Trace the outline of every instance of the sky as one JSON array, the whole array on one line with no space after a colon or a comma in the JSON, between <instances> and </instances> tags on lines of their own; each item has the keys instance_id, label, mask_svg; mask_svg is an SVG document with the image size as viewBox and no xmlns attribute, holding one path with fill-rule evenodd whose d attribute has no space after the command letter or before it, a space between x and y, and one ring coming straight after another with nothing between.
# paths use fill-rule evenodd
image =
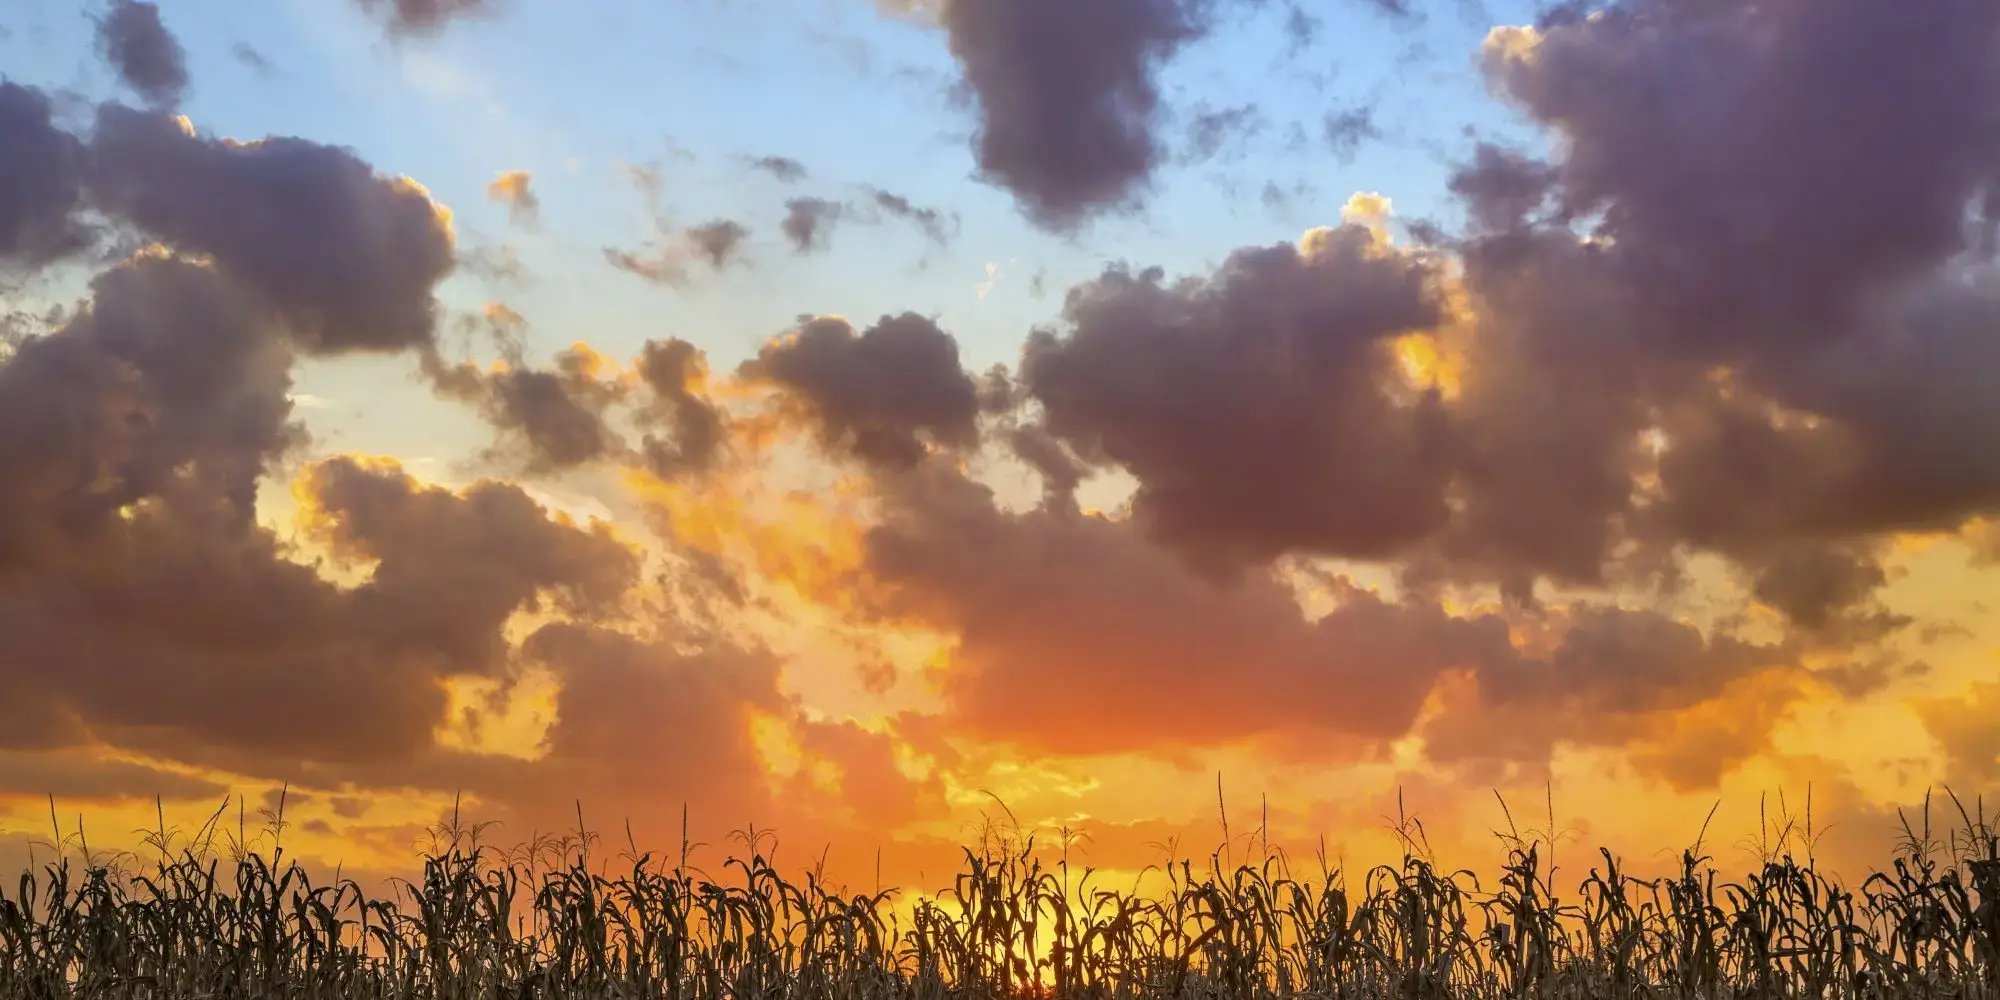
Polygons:
<instances>
[{"instance_id":1,"label":"sky","mask_svg":"<svg viewBox=\"0 0 2000 1000\"><path fill-rule=\"evenodd\" d=\"M1442 856L1486 859L1507 822L1659 864L1714 825L1726 856L1749 856L1792 819L1801 844L1857 871L1890 849L1899 809L2000 790L2000 269L2000 9L1982 0L1623 0L1553 5L1495 0L274 0L0 1L0 848L11 859L67 832L198 825L223 802L283 813L295 857L389 873L455 808L516 841L583 822L655 847L757 827L853 878L921 884L953 869L960 843L1002 823L1121 873L1251 836L1361 862L1397 849L1396 816L1417 815Z\"/></svg>"}]
</instances>

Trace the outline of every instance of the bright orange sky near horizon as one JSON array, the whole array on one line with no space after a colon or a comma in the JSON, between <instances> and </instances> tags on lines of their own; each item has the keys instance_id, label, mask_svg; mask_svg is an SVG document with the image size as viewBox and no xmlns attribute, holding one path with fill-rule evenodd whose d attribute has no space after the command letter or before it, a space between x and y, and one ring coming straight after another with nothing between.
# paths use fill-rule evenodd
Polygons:
<instances>
[{"instance_id":1,"label":"bright orange sky near horizon","mask_svg":"<svg viewBox=\"0 0 2000 1000\"><path fill-rule=\"evenodd\" d=\"M1949 0L1916 16L1892 0L1626 0L1560 9L1224 0L1017 0L689 2L686 17L532 0L290 0L238 21L223 0L0 4L0 746L0 866L86 826L94 846L138 843L138 831L284 807L287 852L354 872L395 873L455 807L503 844L587 822L615 848L741 850L730 831L773 829L792 863L826 862L844 880L933 887L991 823L1122 876L1224 843L1369 864L1392 857L1405 811L1453 865L1489 866L1507 823L1557 836L1575 874L1605 846L1647 871L1701 837L1724 866L1748 862L1763 828L1812 818L1816 852L1852 871L1891 849L1899 810L2000 790L2000 111L2000 8Z\"/></svg>"}]
</instances>

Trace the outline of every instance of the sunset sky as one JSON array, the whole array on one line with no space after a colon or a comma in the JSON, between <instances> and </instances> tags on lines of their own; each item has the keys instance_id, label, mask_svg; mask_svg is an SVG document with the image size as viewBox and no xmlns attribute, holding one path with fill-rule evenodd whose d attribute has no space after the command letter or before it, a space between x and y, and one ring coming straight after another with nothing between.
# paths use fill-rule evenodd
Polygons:
<instances>
[{"instance_id":1,"label":"sunset sky","mask_svg":"<svg viewBox=\"0 0 2000 1000\"><path fill-rule=\"evenodd\" d=\"M238 794L252 823L285 786L289 849L358 871L393 872L455 800L504 842L585 822L659 848L755 825L858 882L930 880L987 821L1015 824L1125 873L1246 833L1339 858L1379 860L1400 798L1446 856L1480 861L1507 817L1654 865L1693 841L1717 802L1713 851L1747 857L1759 820L1812 805L1827 857L1855 868L1887 851L1897 807L2000 789L2000 7L1989 0L830 0L0 0L0 863L82 820L103 843L157 820L192 827Z\"/></svg>"}]
</instances>

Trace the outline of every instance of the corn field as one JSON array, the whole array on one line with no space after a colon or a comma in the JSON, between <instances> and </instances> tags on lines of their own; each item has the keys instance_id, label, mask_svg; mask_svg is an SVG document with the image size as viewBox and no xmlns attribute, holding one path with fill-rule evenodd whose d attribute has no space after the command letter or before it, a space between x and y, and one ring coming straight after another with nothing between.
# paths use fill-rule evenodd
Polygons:
<instances>
[{"instance_id":1,"label":"corn field","mask_svg":"<svg viewBox=\"0 0 2000 1000\"><path fill-rule=\"evenodd\" d=\"M0 894L0 997L263 998L818 998L1567 997L2000 997L2000 842L1984 819L1959 810L1964 822L1935 837L1926 818L1906 833L1886 869L1846 886L1786 848L1799 842L1783 836L1753 871L1727 878L1696 845L1666 878L1633 877L1606 851L1576 884L1555 885L1545 838L1501 835L1506 859L1492 884L1432 861L1418 823L1403 824L1404 859L1348 877L1322 858L1305 874L1268 845L1251 864L1175 859L1155 869L1164 891L1121 891L1025 837L983 836L947 889L917 898L841 891L815 872L781 875L761 835L743 837L744 855L711 876L679 857L607 852L587 833L501 851L481 843L483 829L441 825L416 877L373 897L351 878L317 882L303 867L214 832L178 840L163 827L147 844L153 856L95 854L72 838Z\"/></svg>"}]
</instances>

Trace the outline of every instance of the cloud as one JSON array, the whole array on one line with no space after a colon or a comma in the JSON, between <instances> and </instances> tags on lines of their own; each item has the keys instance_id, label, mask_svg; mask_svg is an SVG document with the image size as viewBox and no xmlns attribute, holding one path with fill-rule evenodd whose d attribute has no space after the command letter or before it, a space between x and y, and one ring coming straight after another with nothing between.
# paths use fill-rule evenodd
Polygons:
<instances>
[{"instance_id":1,"label":"cloud","mask_svg":"<svg viewBox=\"0 0 2000 1000\"><path fill-rule=\"evenodd\" d=\"M1323 119L1322 136L1329 150L1342 160L1351 160L1364 141L1379 138L1380 132L1374 118L1374 108L1365 105L1338 111L1328 112Z\"/></svg>"},{"instance_id":2,"label":"cloud","mask_svg":"<svg viewBox=\"0 0 2000 1000\"><path fill-rule=\"evenodd\" d=\"M1243 249L1232 254L1214 273L1168 283L1161 272L1114 269L1068 293L1062 331L1041 331L1030 337L1021 366L1022 384L1044 412L1048 429L1089 460L1120 465L1138 479L1134 516L1158 537L1204 559L1230 563L1264 560L1290 550L1379 558L1440 528L1448 514L1443 493L1450 471L1443 404L1434 391L1408 391L1399 384L1390 341L1442 321L1432 264L1422 257L1383 246L1369 229L1352 224L1309 234L1302 244Z\"/></svg>"},{"instance_id":3,"label":"cloud","mask_svg":"<svg viewBox=\"0 0 2000 1000\"><path fill-rule=\"evenodd\" d=\"M1390 18L1398 20L1415 20L1421 17L1412 5L1411 0L1357 0L1360 4Z\"/></svg>"},{"instance_id":4,"label":"cloud","mask_svg":"<svg viewBox=\"0 0 2000 1000\"><path fill-rule=\"evenodd\" d=\"M107 744L187 762L218 762L246 774L282 773L297 762L403 759L429 745L446 709L445 678L493 673L505 665L507 619L526 609L584 618L616 612L636 572L635 556L606 532L556 521L514 486L482 482L457 493L418 484L392 468L340 459L309 466L296 489L309 534L363 580L343 588L300 560L257 517L258 483L301 439L291 417L289 369L298 346L261 298L220 269L153 249L97 277L89 304L60 328L26 341L0 361L0 415L14 430L0 445L0 617L11 651L0 678L9 747L80 747Z\"/></svg>"},{"instance_id":5,"label":"cloud","mask_svg":"<svg viewBox=\"0 0 2000 1000\"><path fill-rule=\"evenodd\" d=\"M1471 677L1471 686L1447 686L1439 698L1440 710L1420 727L1428 757L1440 762L1511 762L1545 767L1557 744L1623 748L1638 769L1682 789L1710 788L1733 766L1767 748L1776 725L1807 691L1804 675L1790 648L1747 642L1726 634L1709 634L1658 611L1585 604L1561 610L1542 626L1557 637L1547 655L1525 655Z\"/></svg>"},{"instance_id":6,"label":"cloud","mask_svg":"<svg viewBox=\"0 0 2000 1000\"><path fill-rule=\"evenodd\" d=\"M532 175L526 170L510 170L499 173L485 188L488 198L507 206L512 220L517 224L532 225L538 220L540 204L539 199L531 189Z\"/></svg>"},{"instance_id":7,"label":"cloud","mask_svg":"<svg viewBox=\"0 0 2000 1000\"><path fill-rule=\"evenodd\" d=\"M721 219L688 229L686 233L687 238L699 255L713 267L720 270L738 258L742 245L749 235L747 227L733 220Z\"/></svg>"},{"instance_id":8,"label":"cloud","mask_svg":"<svg viewBox=\"0 0 2000 1000\"><path fill-rule=\"evenodd\" d=\"M1883 567L1868 554L1832 546L1794 545L1781 550L1761 570L1753 583L1756 599L1782 612L1790 620L1806 628L1824 628L1838 613L1853 608L1888 581Z\"/></svg>"},{"instance_id":9,"label":"cloud","mask_svg":"<svg viewBox=\"0 0 2000 1000\"><path fill-rule=\"evenodd\" d=\"M972 379L961 369L956 342L930 320L912 313L885 317L861 334L840 317L814 317L789 334L768 343L739 369L741 376L779 389L785 408L814 429L826 449L885 466L909 466L926 454L926 444L965 449L978 443L978 400Z\"/></svg>"},{"instance_id":10,"label":"cloud","mask_svg":"<svg viewBox=\"0 0 2000 1000\"><path fill-rule=\"evenodd\" d=\"M749 164L753 169L761 171L782 182L789 184L805 180L809 173L804 164L794 158L775 155L767 155L752 159Z\"/></svg>"},{"instance_id":11,"label":"cloud","mask_svg":"<svg viewBox=\"0 0 2000 1000\"><path fill-rule=\"evenodd\" d=\"M0 575L78 556L117 532L122 509L180 487L197 491L246 523L252 518L257 480L266 465L298 439L290 422L289 373L293 353L249 296L213 269L151 252L117 266L93 281L91 303L56 331L26 341L0 363L0 413L12 431L0 445Z\"/></svg>"},{"instance_id":12,"label":"cloud","mask_svg":"<svg viewBox=\"0 0 2000 1000\"><path fill-rule=\"evenodd\" d=\"M269 78L277 74L277 67L255 47L246 42L238 41L231 46L231 55L239 63L262 77Z\"/></svg>"},{"instance_id":13,"label":"cloud","mask_svg":"<svg viewBox=\"0 0 2000 1000\"><path fill-rule=\"evenodd\" d=\"M1032 220L1050 229L1072 229L1090 215L1134 203L1164 154L1155 132L1159 96L1154 77L1158 67L1205 30L1205 5L1187 0L1106 0L1082 5L1063 0L950 0L939 5L938 16L976 103L980 119L975 154L983 176L1011 191Z\"/></svg>"},{"instance_id":14,"label":"cloud","mask_svg":"<svg viewBox=\"0 0 2000 1000\"><path fill-rule=\"evenodd\" d=\"M809 253L826 248L829 228L845 214L846 206L839 202L818 198L803 197L790 199L786 202L786 216L780 227L797 253Z\"/></svg>"},{"instance_id":15,"label":"cloud","mask_svg":"<svg viewBox=\"0 0 2000 1000\"><path fill-rule=\"evenodd\" d=\"M1995 712L2000 710L2000 683L1982 682L1957 697L1934 699L1918 705L1917 711L1927 730L1945 752L1954 783L1962 787L1980 787L2000 777L2000 729L1990 724Z\"/></svg>"},{"instance_id":16,"label":"cloud","mask_svg":"<svg viewBox=\"0 0 2000 1000\"><path fill-rule=\"evenodd\" d=\"M623 452L624 444L606 420L606 411L625 394L617 381L604 379L604 360L586 344L579 343L559 353L553 370L536 369L516 360L496 370L484 371L470 362L449 363L432 353L423 357L423 370L438 393L473 404L501 433L504 445L511 445L524 455L528 472L564 470Z\"/></svg>"},{"instance_id":17,"label":"cloud","mask_svg":"<svg viewBox=\"0 0 2000 1000\"><path fill-rule=\"evenodd\" d=\"M82 146L76 138L54 125L50 101L41 91L0 80L0 261L38 265L82 247L89 237L73 215L80 201L84 161Z\"/></svg>"},{"instance_id":18,"label":"cloud","mask_svg":"<svg viewBox=\"0 0 2000 1000\"><path fill-rule=\"evenodd\" d=\"M918 206L905 197L883 189L870 187L866 203L858 204L816 197L801 197L788 200L781 229L798 254L814 253L828 248L835 224L849 221L876 222L893 219L910 223L934 243L942 245L948 242L957 229L957 218L938 209Z\"/></svg>"},{"instance_id":19,"label":"cloud","mask_svg":"<svg viewBox=\"0 0 2000 1000\"><path fill-rule=\"evenodd\" d=\"M448 214L411 180L382 176L346 150L291 137L242 142L203 138L172 117L107 105L101 108L90 152L89 192L94 201L175 247L211 255L218 265L263 294L286 315L303 344L316 351L393 350L430 343L433 337L436 309L431 290L454 267L453 236Z\"/></svg>"},{"instance_id":20,"label":"cloud","mask_svg":"<svg viewBox=\"0 0 2000 1000\"><path fill-rule=\"evenodd\" d=\"M908 198L877 188L871 191L871 200L876 208L894 218L909 222L935 243L942 244L947 243L951 234L947 226L947 216L938 209L916 206ZM956 229L956 217L952 215L950 229Z\"/></svg>"},{"instance_id":21,"label":"cloud","mask_svg":"<svg viewBox=\"0 0 2000 1000\"><path fill-rule=\"evenodd\" d=\"M637 363L638 374L653 396L641 415L642 423L648 428L641 446L650 471L663 478L704 471L712 466L727 443L727 425L722 411L701 393L708 375L705 353L683 340L647 341Z\"/></svg>"},{"instance_id":22,"label":"cloud","mask_svg":"<svg viewBox=\"0 0 2000 1000\"><path fill-rule=\"evenodd\" d=\"M1944 0L1914 18L1901 6L1872 0L1725 5L1629 0L1592 15L1560 14L1539 29L1497 29L1487 42L1487 70L1500 91L1563 137L1561 202L1570 217L1599 216L1618 268L1669 335L1725 356L1753 357L1765 347L1833 338L1871 294L1966 247L1967 213L2000 184L2000 60L1992 43L2000 12L1979 0ZM1867 59L1875 72L1855 73L1856 59Z\"/></svg>"},{"instance_id":23,"label":"cloud","mask_svg":"<svg viewBox=\"0 0 2000 1000\"><path fill-rule=\"evenodd\" d=\"M500 629L515 611L544 607L572 617L615 612L637 573L637 556L602 524L586 528L552 517L517 485L485 480L457 493L420 483L397 468L370 467L345 457L314 464L303 476L297 489L312 505L304 523L338 556L374 564L368 583L354 592L354 601L375 620L374 630L401 648L430 651L464 673L489 672L501 666L506 648Z\"/></svg>"},{"instance_id":24,"label":"cloud","mask_svg":"<svg viewBox=\"0 0 2000 1000\"><path fill-rule=\"evenodd\" d=\"M152 800L156 795L167 800L199 799L213 802L224 798L228 788L218 783L142 763L103 758L91 752L65 751L28 752L0 750L0 795L50 797L69 802L79 799L99 801L125 799Z\"/></svg>"},{"instance_id":25,"label":"cloud","mask_svg":"<svg viewBox=\"0 0 2000 1000\"><path fill-rule=\"evenodd\" d=\"M714 272L744 260L743 245L749 239L750 230L735 220L718 219L707 223L665 233L660 241L650 245L641 254L606 247L603 252L607 261L617 268L657 284L680 285L691 279L690 267L698 265Z\"/></svg>"},{"instance_id":26,"label":"cloud","mask_svg":"<svg viewBox=\"0 0 2000 1000\"><path fill-rule=\"evenodd\" d=\"M1061 753L1092 753L1155 747L1206 746L1284 732L1313 732L1367 741L1393 739L1409 727L1436 678L1451 669L1501 669L1513 657L1505 624L1491 617L1459 619L1421 602L1393 603L1342 583L1336 610L1316 620L1307 617L1291 591L1273 573L1257 571L1224 582L1199 573L1126 523L1049 507L1013 515L996 508L990 489L934 463L885 484L885 520L867 535L867 565L884 613L916 620L958 636L951 663L939 677L954 723L977 735Z\"/></svg>"},{"instance_id":27,"label":"cloud","mask_svg":"<svg viewBox=\"0 0 2000 1000\"><path fill-rule=\"evenodd\" d=\"M628 803L657 829L678 820L682 802L698 802L707 817L770 809L763 783L763 767L751 737L752 722L760 714L784 715L790 708L777 689L779 663L766 654L716 643L693 653L684 652L671 632L654 641L578 624L542 627L523 644L523 659L552 668L562 686L556 701L556 721L545 737L547 755L533 766L532 782L525 788L493 789L510 801L528 799L525 808L560 818L576 801ZM651 789L672 799L646 803L632 795L634 789Z\"/></svg>"},{"instance_id":28,"label":"cloud","mask_svg":"<svg viewBox=\"0 0 2000 1000\"><path fill-rule=\"evenodd\" d=\"M2000 13L1980 3L1941 3L1920 18L1871 0L1730 7L1630 0L1589 15L1559 9L1536 28L1497 28L1484 47L1495 88L1560 137L1550 162L1484 145L1451 185L1467 206L1475 235L1459 244L1478 330L1466 357L1464 394L1454 407L1466 432L1466 505L1453 530L1447 559L1518 581L1546 573L1570 581L1601 582L1614 550L1657 564L1674 552L1706 547L1760 565L1773 547L1904 530L1944 530L1995 505L2000 474L1968 429L1992 418L1991 394L1974 391L1965 373L1991 361L1992 338L1976 335L1998 300L1980 255L2000 174L2000 60L1992 44ZM1862 53L1895 81L1889 90L1859 85L1851 68ZM1922 71L1899 65L1924 51Z\"/></svg>"},{"instance_id":29,"label":"cloud","mask_svg":"<svg viewBox=\"0 0 2000 1000\"><path fill-rule=\"evenodd\" d=\"M97 41L99 47L125 84L157 107L170 107L179 103L189 84L184 51L162 22L157 5L143 0L114 0L98 22Z\"/></svg>"},{"instance_id":30,"label":"cloud","mask_svg":"<svg viewBox=\"0 0 2000 1000\"><path fill-rule=\"evenodd\" d=\"M1189 121L1183 157L1190 162L1203 162L1214 159L1233 143L1238 143L1255 135L1265 124L1255 105L1244 105L1215 109L1203 109Z\"/></svg>"},{"instance_id":31,"label":"cloud","mask_svg":"<svg viewBox=\"0 0 2000 1000\"><path fill-rule=\"evenodd\" d=\"M1517 151L1482 142L1476 148L1473 160L1450 178L1449 187L1465 206L1474 225L1487 231L1506 231L1527 225L1532 215L1549 197L1557 180L1557 170Z\"/></svg>"},{"instance_id":32,"label":"cloud","mask_svg":"<svg viewBox=\"0 0 2000 1000\"><path fill-rule=\"evenodd\" d=\"M382 17L392 32L403 34L428 34L436 32L453 19L484 16L493 12L497 7L496 0L357 0L363 10Z\"/></svg>"}]
</instances>

